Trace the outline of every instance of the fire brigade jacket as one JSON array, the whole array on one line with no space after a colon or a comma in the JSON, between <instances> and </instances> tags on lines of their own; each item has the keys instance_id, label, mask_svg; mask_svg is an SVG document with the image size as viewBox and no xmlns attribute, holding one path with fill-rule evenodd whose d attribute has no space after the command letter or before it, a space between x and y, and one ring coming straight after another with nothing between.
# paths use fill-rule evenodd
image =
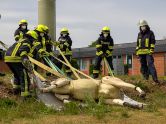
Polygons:
<instances>
[{"instance_id":1,"label":"fire brigade jacket","mask_svg":"<svg viewBox=\"0 0 166 124\"><path fill-rule=\"evenodd\" d=\"M150 30L148 30L145 32L140 31L138 35L137 41L136 54L137 55L152 54L154 52L155 44L156 43L154 33Z\"/></svg>"},{"instance_id":2,"label":"fire brigade jacket","mask_svg":"<svg viewBox=\"0 0 166 124\"><path fill-rule=\"evenodd\" d=\"M20 27L15 31L14 35L15 41L19 41L21 39L25 38L25 35L28 31L28 29L24 29L23 31Z\"/></svg>"},{"instance_id":3,"label":"fire brigade jacket","mask_svg":"<svg viewBox=\"0 0 166 124\"><path fill-rule=\"evenodd\" d=\"M23 39L15 43L10 47L8 49L6 52L5 58L5 62L21 62L22 56L28 55L28 52L29 54L32 46L32 42L33 43L31 40L25 39Z\"/></svg>"},{"instance_id":4,"label":"fire brigade jacket","mask_svg":"<svg viewBox=\"0 0 166 124\"><path fill-rule=\"evenodd\" d=\"M111 36L106 37L108 38L103 38L105 37L101 34L97 41L96 42L96 50L97 48L96 54L97 56L101 56L105 55L106 57L111 56L112 56L112 53L114 44L113 40Z\"/></svg>"},{"instance_id":5,"label":"fire brigade jacket","mask_svg":"<svg viewBox=\"0 0 166 124\"><path fill-rule=\"evenodd\" d=\"M72 51L71 48L72 44L72 40L71 40L70 36L66 35L68 36L63 37L65 36L60 36L58 40L59 42L59 47L63 54L66 55L72 55Z\"/></svg>"},{"instance_id":6,"label":"fire brigade jacket","mask_svg":"<svg viewBox=\"0 0 166 124\"><path fill-rule=\"evenodd\" d=\"M25 56L30 55L28 56L34 57L34 52L37 52L35 53L41 55L44 50L43 50L41 46L41 42L35 41L31 39L27 38L26 38L24 39L23 39L15 43L10 47L8 49L5 56L5 62L20 62L22 61L22 57Z\"/></svg>"},{"instance_id":7,"label":"fire brigade jacket","mask_svg":"<svg viewBox=\"0 0 166 124\"><path fill-rule=\"evenodd\" d=\"M44 34L46 35L42 38L42 43L43 49L50 53L50 52L54 51L52 49L53 45L53 41L52 41L50 36L48 34Z\"/></svg>"}]
</instances>

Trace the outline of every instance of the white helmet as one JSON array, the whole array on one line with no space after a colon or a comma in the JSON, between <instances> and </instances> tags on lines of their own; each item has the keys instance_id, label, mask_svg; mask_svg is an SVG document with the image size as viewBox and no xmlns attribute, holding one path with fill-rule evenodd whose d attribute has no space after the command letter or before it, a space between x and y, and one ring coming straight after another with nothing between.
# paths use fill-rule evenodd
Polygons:
<instances>
[{"instance_id":1,"label":"white helmet","mask_svg":"<svg viewBox=\"0 0 166 124\"><path fill-rule=\"evenodd\" d=\"M148 25L147 21L142 19L143 20L139 20L138 26L140 27L143 26Z\"/></svg>"}]
</instances>

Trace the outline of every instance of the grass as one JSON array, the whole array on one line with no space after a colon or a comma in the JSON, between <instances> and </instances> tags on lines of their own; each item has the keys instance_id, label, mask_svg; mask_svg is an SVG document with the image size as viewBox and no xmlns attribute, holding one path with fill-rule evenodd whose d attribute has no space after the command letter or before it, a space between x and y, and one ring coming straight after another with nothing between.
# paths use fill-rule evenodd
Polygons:
<instances>
[{"instance_id":1,"label":"grass","mask_svg":"<svg viewBox=\"0 0 166 124\"><path fill-rule=\"evenodd\" d=\"M17 101L6 98L2 98L4 99L0 99L0 109L1 107L0 114L0 118L1 122L3 120L9 120L9 121L14 119L15 118L22 118L33 119L38 117L38 115L43 114L43 115L52 114L56 113L57 112L53 110L49 108L48 108L43 104L39 102L34 99L30 99L26 101Z\"/></svg>"},{"instance_id":2,"label":"grass","mask_svg":"<svg viewBox=\"0 0 166 124\"><path fill-rule=\"evenodd\" d=\"M136 96L135 92L130 93L126 92L126 94L130 96L136 100L144 102L149 105L143 110L137 110L130 108L126 107L114 106L110 106L103 104L103 100L102 98L97 102L87 97L85 104L81 105L80 102L72 102L64 105L64 109L61 111L56 111L50 108L47 108L43 103L39 102L34 98L32 98L26 101L22 101L17 97L12 96L7 98L0 98L0 122L5 123L12 123L16 122L17 123L21 122L30 123L39 123L43 121L43 123L67 123L74 124L81 123L79 124L88 123L114 123L112 122L119 123L123 123L124 121L132 123L136 123L134 120L140 119L140 122L144 120L145 124L153 120L152 124L157 121L157 123L164 123L166 114L166 87L153 86L149 81L145 81L140 78L141 77L135 76L130 77L126 76L120 76L120 78L127 82L132 83L144 89L147 93L147 99L143 100ZM9 83L10 75L7 75L6 78L1 78L0 85L4 85L8 88L12 88Z\"/></svg>"}]
</instances>

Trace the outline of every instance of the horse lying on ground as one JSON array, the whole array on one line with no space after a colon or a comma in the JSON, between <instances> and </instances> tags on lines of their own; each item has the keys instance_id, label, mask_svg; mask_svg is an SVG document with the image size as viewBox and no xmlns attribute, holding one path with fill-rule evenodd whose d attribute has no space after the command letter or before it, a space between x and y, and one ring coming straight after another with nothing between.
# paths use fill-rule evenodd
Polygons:
<instances>
[{"instance_id":1,"label":"horse lying on ground","mask_svg":"<svg viewBox=\"0 0 166 124\"><path fill-rule=\"evenodd\" d=\"M140 88L135 86L135 85L128 83L125 82L120 79L115 77L105 76L100 80L96 80L94 81L90 79L83 79L73 80L69 80L65 78L60 78L52 82L50 86L41 89L42 92L50 92L55 93L55 95L56 97L64 102L68 101L70 97L71 97L78 100L82 100L82 101L86 100L87 96L94 99L95 100L99 99L101 96L104 100L104 103L107 104L113 105L114 104L124 106L128 106L134 108L142 109L145 104L135 101L131 99L124 94L122 95L121 89L123 89L130 90L130 89L138 91L139 95L141 96L145 96L145 92L140 89Z\"/></svg>"}]
</instances>

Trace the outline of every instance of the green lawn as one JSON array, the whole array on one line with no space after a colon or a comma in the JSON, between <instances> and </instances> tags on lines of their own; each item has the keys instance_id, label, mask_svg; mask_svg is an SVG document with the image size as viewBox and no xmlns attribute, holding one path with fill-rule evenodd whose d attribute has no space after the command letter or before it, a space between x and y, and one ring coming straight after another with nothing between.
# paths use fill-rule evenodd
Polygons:
<instances>
[{"instance_id":1,"label":"green lawn","mask_svg":"<svg viewBox=\"0 0 166 124\"><path fill-rule=\"evenodd\" d=\"M10 84L9 84L11 75L10 77L9 73L5 78L0 77L0 89L3 85L3 93L9 95L0 95L0 122L3 123L21 123L19 124L26 123L36 123L61 124L61 123L68 124L86 124L91 123L91 124L95 123L102 124L100 123L107 124L105 123L133 124L142 123L146 124L150 123L153 124L159 123L163 124L166 123L166 86L156 86L152 85L151 81L145 81L140 78L142 77L134 76L129 77L127 76L120 76L120 78L127 82L132 83L140 87L145 90L147 94L146 99L141 99L137 97L135 92L124 92L128 95L136 100L144 102L150 105L142 110L136 110L131 108L116 106L109 106L103 104L102 99L97 103L91 99L87 99L86 104L87 102L87 107L81 107L77 102L73 102L65 105L64 109L61 111L56 111L50 108L45 107L42 103L38 102L34 97L26 101L21 101L19 97L14 96L9 92L11 88ZM161 83L165 83L165 81L161 79Z\"/></svg>"}]
</instances>

